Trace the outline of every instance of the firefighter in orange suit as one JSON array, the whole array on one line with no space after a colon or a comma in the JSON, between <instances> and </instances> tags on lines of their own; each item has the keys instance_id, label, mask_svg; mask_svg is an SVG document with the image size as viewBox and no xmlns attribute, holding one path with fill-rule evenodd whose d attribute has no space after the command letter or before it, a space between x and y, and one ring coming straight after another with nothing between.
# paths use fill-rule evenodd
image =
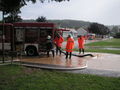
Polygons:
<instances>
[{"instance_id":1,"label":"firefighter in orange suit","mask_svg":"<svg viewBox=\"0 0 120 90\"><path fill-rule=\"evenodd\" d=\"M66 51L66 58L67 60L69 54L69 59L71 59L72 52L74 47L74 40L72 36L70 35L69 34L67 38Z\"/></svg>"},{"instance_id":2,"label":"firefighter in orange suit","mask_svg":"<svg viewBox=\"0 0 120 90\"><path fill-rule=\"evenodd\" d=\"M78 36L78 40L79 50L79 55L82 51L84 55L84 49L85 37L83 36Z\"/></svg>"},{"instance_id":3,"label":"firefighter in orange suit","mask_svg":"<svg viewBox=\"0 0 120 90\"><path fill-rule=\"evenodd\" d=\"M62 46L62 44L64 40L64 38L60 35L59 34L55 37L54 42L56 45L56 55L57 55L59 51L60 54L61 56L61 51L60 50Z\"/></svg>"}]
</instances>

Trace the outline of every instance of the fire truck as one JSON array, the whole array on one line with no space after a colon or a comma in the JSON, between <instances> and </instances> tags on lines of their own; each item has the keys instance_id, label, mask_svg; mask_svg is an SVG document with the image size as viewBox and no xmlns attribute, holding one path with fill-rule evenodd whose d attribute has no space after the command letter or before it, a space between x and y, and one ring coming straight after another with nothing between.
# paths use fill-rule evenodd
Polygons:
<instances>
[{"instance_id":1,"label":"fire truck","mask_svg":"<svg viewBox=\"0 0 120 90\"><path fill-rule=\"evenodd\" d=\"M55 24L53 23L17 23L9 24L11 23L6 23L4 24L0 24L0 50L1 52L4 44L4 50L7 51L12 51L10 50L18 51L22 51L26 53L26 55L30 56L34 56L39 54L41 52L45 52L46 50L46 39L49 34L54 40L54 38L56 34L56 33L60 33L62 31L57 29Z\"/></svg>"}]
</instances>

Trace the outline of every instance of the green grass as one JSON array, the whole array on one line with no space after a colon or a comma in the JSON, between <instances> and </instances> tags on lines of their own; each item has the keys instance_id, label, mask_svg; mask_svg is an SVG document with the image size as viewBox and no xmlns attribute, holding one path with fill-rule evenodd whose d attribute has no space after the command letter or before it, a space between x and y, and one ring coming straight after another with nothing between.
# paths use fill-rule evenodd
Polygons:
<instances>
[{"instance_id":1,"label":"green grass","mask_svg":"<svg viewBox=\"0 0 120 90\"><path fill-rule=\"evenodd\" d=\"M112 50L100 49L92 49L88 48L90 49L85 49L85 52L95 52L106 53L119 54L120 54L120 50Z\"/></svg>"},{"instance_id":2,"label":"green grass","mask_svg":"<svg viewBox=\"0 0 120 90\"><path fill-rule=\"evenodd\" d=\"M106 47L104 46L111 47L120 47L120 39L111 39L103 41L102 41L90 43L88 44L85 45L87 46L102 46Z\"/></svg>"},{"instance_id":3,"label":"green grass","mask_svg":"<svg viewBox=\"0 0 120 90\"><path fill-rule=\"evenodd\" d=\"M92 75L78 74L74 74L62 72L54 71L43 70L31 68L26 68L21 66L13 65L9 65L5 66L0 66L0 90L120 90L120 78L104 77Z\"/></svg>"},{"instance_id":4,"label":"green grass","mask_svg":"<svg viewBox=\"0 0 120 90\"><path fill-rule=\"evenodd\" d=\"M120 50L111 50L101 49L97 49L91 48L93 49L89 48L85 48L85 52L92 52L105 53L118 54L120 54ZM78 51L78 48L75 48L74 51Z\"/></svg>"},{"instance_id":5,"label":"green grass","mask_svg":"<svg viewBox=\"0 0 120 90\"><path fill-rule=\"evenodd\" d=\"M100 48L102 49L96 47L107 47L107 48L111 47L116 48L120 48L120 39L110 39L108 40L102 41L90 43L85 45L85 46L89 48L85 48L85 51L88 52L96 52L107 53L120 54L120 50L112 50L104 49ZM76 48L75 50L77 50ZM95 47L97 48L94 48Z\"/></svg>"},{"instance_id":6,"label":"green grass","mask_svg":"<svg viewBox=\"0 0 120 90\"><path fill-rule=\"evenodd\" d=\"M12 57L5 56L4 58L4 61L12 60ZM1 60L2 62L3 58L0 54L0 62Z\"/></svg>"}]
</instances>

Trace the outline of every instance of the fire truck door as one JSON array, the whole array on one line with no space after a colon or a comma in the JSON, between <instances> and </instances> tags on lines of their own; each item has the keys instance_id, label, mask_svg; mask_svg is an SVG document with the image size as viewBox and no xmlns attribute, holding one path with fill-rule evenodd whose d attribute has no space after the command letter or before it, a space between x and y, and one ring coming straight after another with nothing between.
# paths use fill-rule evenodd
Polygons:
<instances>
[{"instance_id":1,"label":"fire truck door","mask_svg":"<svg viewBox=\"0 0 120 90\"><path fill-rule=\"evenodd\" d=\"M24 40L24 30L22 29L23 30L19 29L16 29L16 41L19 42L23 42Z\"/></svg>"},{"instance_id":2,"label":"fire truck door","mask_svg":"<svg viewBox=\"0 0 120 90\"><path fill-rule=\"evenodd\" d=\"M24 29L16 29L16 36L15 34L16 38L16 42L15 47L16 47L16 51L21 51L23 49L24 37Z\"/></svg>"}]
</instances>

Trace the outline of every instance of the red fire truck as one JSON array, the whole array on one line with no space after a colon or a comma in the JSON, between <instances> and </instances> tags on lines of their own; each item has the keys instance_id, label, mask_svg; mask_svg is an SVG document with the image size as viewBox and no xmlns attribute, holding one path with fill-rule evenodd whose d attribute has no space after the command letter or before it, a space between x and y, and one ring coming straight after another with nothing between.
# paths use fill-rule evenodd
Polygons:
<instances>
[{"instance_id":1,"label":"red fire truck","mask_svg":"<svg viewBox=\"0 0 120 90\"><path fill-rule=\"evenodd\" d=\"M4 41L4 47L5 51L15 50L16 51L21 51L21 50L26 52L27 55L30 56L38 55L38 53L43 52L47 51L46 50L46 46L45 45L47 36L50 35L54 40L54 35L59 32L61 32L59 29L57 32L56 25L52 23L15 23L11 24L0 24L0 49L2 52L2 46ZM4 29L4 33L3 31Z\"/></svg>"}]
</instances>

